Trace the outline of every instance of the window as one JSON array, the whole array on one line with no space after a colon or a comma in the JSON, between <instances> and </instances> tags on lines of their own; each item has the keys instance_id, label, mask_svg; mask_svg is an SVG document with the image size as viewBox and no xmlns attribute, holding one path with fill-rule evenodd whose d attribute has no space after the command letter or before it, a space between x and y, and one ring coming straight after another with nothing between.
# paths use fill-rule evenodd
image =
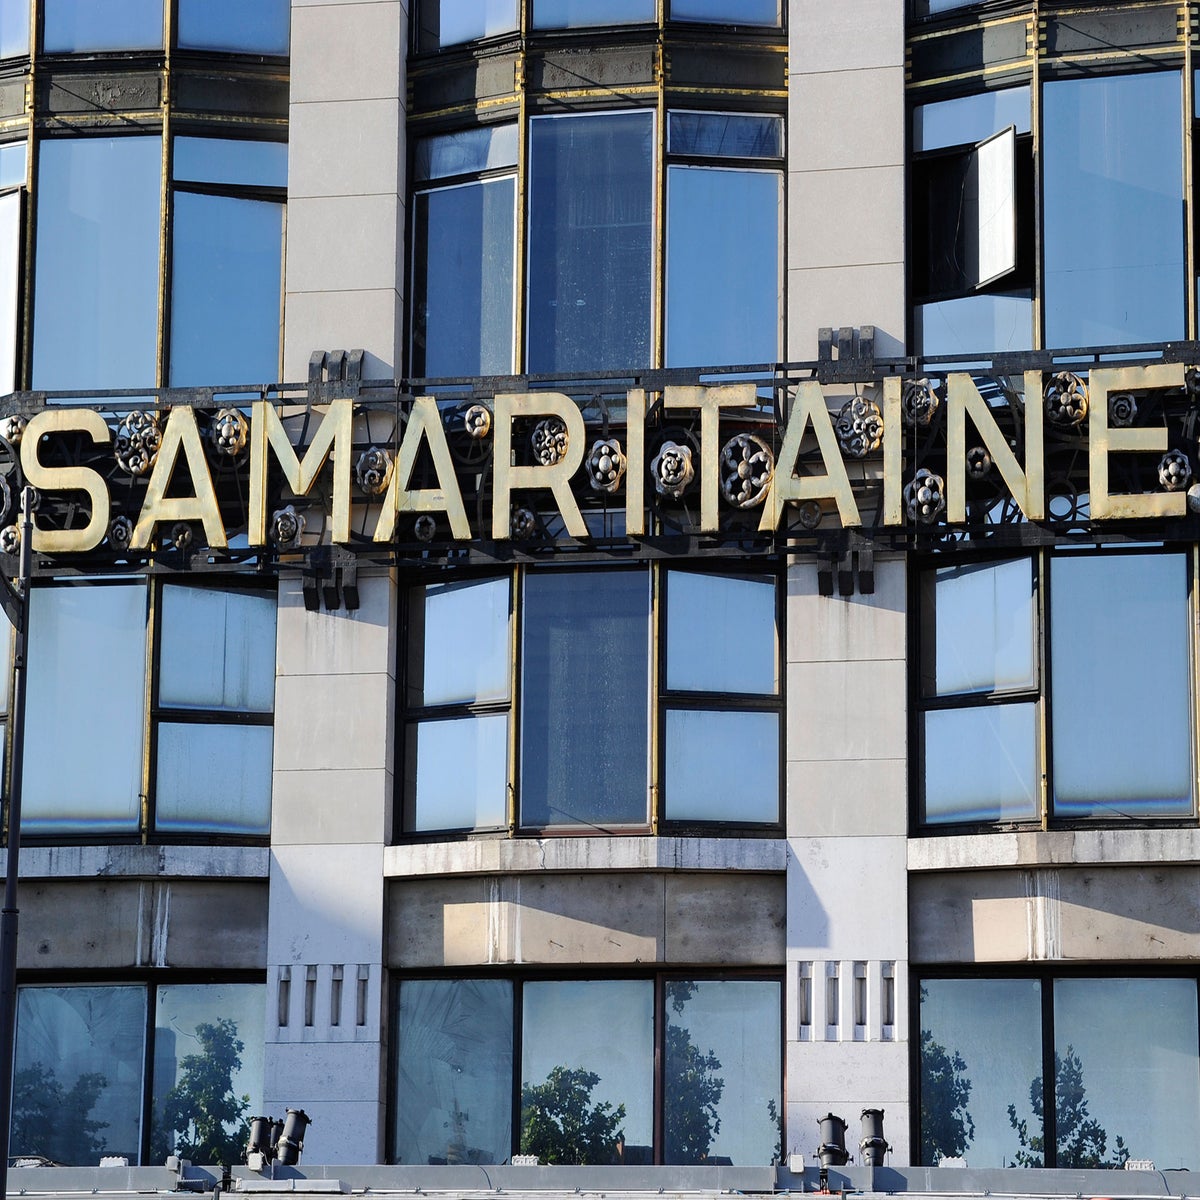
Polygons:
<instances>
[{"instance_id":1,"label":"window","mask_svg":"<svg viewBox=\"0 0 1200 1200\"><path fill-rule=\"evenodd\" d=\"M650 0L537 0L521 7L508 3L464 5L434 0L418 8L412 113L410 376L427 379L522 373L570 379L598 372L640 372L653 367L701 367L773 363L783 358L783 108L787 99L777 1L677 0L673 7ZM419 53L511 33L514 42L489 49L489 63L508 78L507 59L520 53L526 65L512 68L528 93L481 106L452 131L435 96L453 75L469 88L465 55L429 59ZM607 34L574 38L570 50L584 57L565 66L559 32L645 24L646 30L620 30L623 84L614 87ZM671 53L674 38L688 78L689 110L668 108L664 71L648 65ZM719 48L704 44L702 31L681 28L686 23L730 25ZM725 51L728 37L748 43L735 65Z\"/></svg>"},{"instance_id":2,"label":"window","mask_svg":"<svg viewBox=\"0 0 1200 1200\"><path fill-rule=\"evenodd\" d=\"M289 49L290 7L288 0L259 0L251 5L235 0L178 0L177 41L180 48L272 55L286 55Z\"/></svg>"},{"instance_id":3,"label":"window","mask_svg":"<svg viewBox=\"0 0 1200 1200\"><path fill-rule=\"evenodd\" d=\"M278 375L282 302L282 244L288 149L284 143L192 137L174 138L170 382L174 387L212 383L216 374L226 382L270 382Z\"/></svg>"},{"instance_id":4,"label":"window","mask_svg":"<svg viewBox=\"0 0 1200 1200\"><path fill-rule=\"evenodd\" d=\"M509 374L514 368L517 126L501 125L425 139L418 143L414 163L415 178L432 185L416 192L413 199L413 309L411 363L416 376Z\"/></svg>"},{"instance_id":5,"label":"window","mask_svg":"<svg viewBox=\"0 0 1200 1200\"><path fill-rule=\"evenodd\" d=\"M276 602L272 593L166 584L149 592L141 582L86 583L35 587L31 593L30 646L22 808L22 833L44 837L198 833L264 837L269 831ZM153 652L155 691L147 729L146 666ZM153 753L152 787L144 779L147 737ZM66 730L70 730L71 754L61 753Z\"/></svg>"},{"instance_id":6,"label":"window","mask_svg":"<svg viewBox=\"0 0 1200 1200\"><path fill-rule=\"evenodd\" d=\"M780 1161L781 983L766 978L655 978L569 979L402 979L396 1010L392 1160L401 1163L489 1163L506 1161L513 1152L537 1155L542 1164L764 1164ZM563 1117L572 1109L585 1115L583 1131ZM514 1070L519 1070L520 1101L514 1112Z\"/></svg>"},{"instance_id":7,"label":"window","mask_svg":"<svg viewBox=\"0 0 1200 1200\"><path fill-rule=\"evenodd\" d=\"M1196 1138L1200 1130L1200 1063L1197 1056L1197 981L1188 977L1114 977L1016 975L999 978L926 978L919 984L919 1162L934 1166L940 1159L964 1157L971 1168L1021 1166L1072 1168L1119 1167L1127 1158L1152 1160L1158 1169L1194 1168Z\"/></svg>"},{"instance_id":8,"label":"window","mask_svg":"<svg viewBox=\"0 0 1200 1200\"><path fill-rule=\"evenodd\" d=\"M38 1156L63 1165L96 1165L103 1155L125 1155L131 1163L162 1163L168 1154L177 1153L200 1163L237 1161L246 1139L240 1121L223 1124L214 1109L225 1100L245 1117L259 1111L262 1102L264 990L262 983L228 982L221 983L121 984L33 984L19 987L10 1151L17 1156ZM199 1140L196 1127L207 1114L217 1116L216 1132Z\"/></svg>"},{"instance_id":9,"label":"window","mask_svg":"<svg viewBox=\"0 0 1200 1200\"><path fill-rule=\"evenodd\" d=\"M406 707L404 830L409 833L482 829L643 829L655 821L674 826L777 825L780 819L780 689L777 586L773 576L675 570L569 569L415 586L409 593ZM653 701L651 587L666 589L659 611L663 631L657 705ZM649 782L652 745L661 739L661 810L652 814ZM519 638L514 638L514 606L519 608Z\"/></svg>"},{"instance_id":10,"label":"window","mask_svg":"<svg viewBox=\"0 0 1200 1200\"><path fill-rule=\"evenodd\" d=\"M921 575L921 733L923 772L921 822L928 825L1032 821L1043 819L1128 821L1189 818L1194 812L1192 739L1189 555L1182 553L1064 553L932 568ZM1038 747L1046 737L1047 780L1042 780ZM1044 648L1038 643L1039 611L1048 614Z\"/></svg>"},{"instance_id":11,"label":"window","mask_svg":"<svg viewBox=\"0 0 1200 1200\"><path fill-rule=\"evenodd\" d=\"M27 55L29 51L30 13L30 0L0 0L0 58L8 58Z\"/></svg>"},{"instance_id":12,"label":"window","mask_svg":"<svg viewBox=\"0 0 1200 1200\"><path fill-rule=\"evenodd\" d=\"M18 380L21 300L21 267L23 232L24 192L26 177L26 143L18 142L0 145L0 394L6 394L16 389Z\"/></svg>"},{"instance_id":13,"label":"window","mask_svg":"<svg viewBox=\"0 0 1200 1200\"><path fill-rule=\"evenodd\" d=\"M764 164L782 159L782 119L777 117L740 114L673 112L668 115L668 150L666 238L666 366L726 365L776 361L780 354L782 306L781 233L783 184L780 170ZM760 161L757 168L735 165L739 159Z\"/></svg>"},{"instance_id":14,"label":"window","mask_svg":"<svg viewBox=\"0 0 1200 1200\"><path fill-rule=\"evenodd\" d=\"M122 0L118 3L100 5L91 0L43 0L43 47L46 52L68 54L161 48L163 44L163 0Z\"/></svg>"}]
</instances>

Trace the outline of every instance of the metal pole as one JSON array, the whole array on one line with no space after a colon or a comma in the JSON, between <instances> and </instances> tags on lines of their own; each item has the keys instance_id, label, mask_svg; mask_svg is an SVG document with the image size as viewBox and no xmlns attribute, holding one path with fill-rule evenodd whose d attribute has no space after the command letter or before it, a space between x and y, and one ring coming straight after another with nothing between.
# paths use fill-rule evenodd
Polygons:
<instances>
[{"instance_id":1,"label":"metal pole","mask_svg":"<svg viewBox=\"0 0 1200 1200\"><path fill-rule=\"evenodd\" d=\"M6 1200L14 1065L17 998L16 979L18 920L17 897L27 673L27 648L29 613L29 589L32 561L32 510L33 490L27 486L22 493L18 583L20 592L15 653L15 684L10 719L12 727L12 752L11 783L8 799L8 843L3 907L0 911L0 1200Z\"/></svg>"}]
</instances>

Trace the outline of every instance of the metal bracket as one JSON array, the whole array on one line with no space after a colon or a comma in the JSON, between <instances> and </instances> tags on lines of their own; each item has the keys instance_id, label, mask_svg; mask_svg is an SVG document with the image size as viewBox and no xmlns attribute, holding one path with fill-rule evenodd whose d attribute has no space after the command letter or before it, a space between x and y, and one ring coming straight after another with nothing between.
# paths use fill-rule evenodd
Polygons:
<instances>
[{"instance_id":1,"label":"metal bracket","mask_svg":"<svg viewBox=\"0 0 1200 1200\"><path fill-rule=\"evenodd\" d=\"M830 553L819 555L817 565L818 594L824 597L832 597L835 593L834 585L836 580L836 594L844 598L854 596L856 577L859 595L874 595L875 587L873 548L868 544L861 544L838 553Z\"/></svg>"},{"instance_id":2,"label":"metal bracket","mask_svg":"<svg viewBox=\"0 0 1200 1200\"><path fill-rule=\"evenodd\" d=\"M307 564L303 572L303 594L306 611L319 612L323 599L326 610L332 612L343 608L347 611L356 611L360 606L360 597L357 584L357 560L353 553L336 546L316 546L309 552Z\"/></svg>"},{"instance_id":3,"label":"metal bracket","mask_svg":"<svg viewBox=\"0 0 1200 1200\"><path fill-rule=\"evenodd\" d=\"M875 328L872 324L859 327L841 327L836 330L836 344L832 327L820 327L818 335L818 359L817 376L820 383L859 382L875 377Z\"/></svg>"},{"instance_id":4,"label":"metal bracket","mask_svg":"<svg viewBox=\"0 0 1200 1200\"><path fill-rule=\"evenodd\" d=\"M365 351L361 349L349 350L315 351L310 355L308 379L308 399L310 403L319 403L334 399L355 398L361 393L362 371Z\"/></svg>"}]
</instances>

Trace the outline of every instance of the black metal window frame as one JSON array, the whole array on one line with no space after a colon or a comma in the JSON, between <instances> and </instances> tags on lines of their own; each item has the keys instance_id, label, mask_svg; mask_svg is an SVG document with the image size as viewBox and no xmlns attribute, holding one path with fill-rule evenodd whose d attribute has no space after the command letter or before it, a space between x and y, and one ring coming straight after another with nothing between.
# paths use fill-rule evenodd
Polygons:
<instances>
[{"instance_id":1,"label":"black metal window frame","mask_svg":"<svg viewBox=\"0 0 1200 1200\"><path fill-rule=\"evenodd\" d=\"M521 815L520 721L524 578L540 569L521 567L505 573L456 572L454 582L509 579L511 665L508 698L476 702L427 705L408 704L407 664L413 651L408 619L403 620L398 671L399 723L396 753L406 765L398 773L397 818L393 841L429 841L481 835L510 836L634 835L641 834L779 836L784 824L786 753L784 719L786 710L785 631L786 593L784 572L765 563L719 563L708 561L688 565L592 566L572 565L547 571L580 573L617 571L648 575L647 642L653 666L647 712L650 759L647 770L649 822L610 826L522 824ZM672 573L751 577L774 582L776 690L773 694L691 690L667 687L666 593ZM667 713L672 710L775 714L778 725L777 750L778 807L775 819L767 822L727 821L669 820L665 814L666 775L665 754ZM423 721L506 714L509 720L510 774L506 780L506 825L415 831L415 775L408 757L416 758L412 739L406 736ZM435 579L415 576L401 604L412 604L412 597Z\"/></svg>"},{"instance_id":2,"label":"black metal window frame","mask_svg":"<svg viewBox=\"0 0 1200 1200\"><path fill-rule=\"evenodd\" d=\"M911 836L951 836L968 832L1032 828L1092 829L1106 826L1160 828L1195 826L1200 802L1196 689L1197 553L1194 544L1080 546L1065 544L1059 547L1045 547L1014 555L983 551L913 557L909 580L910 644L916 651L910 657L908 688L912 753L909 762L909 828ZM1097 559L1149 555L1183 556L1186 565L1187 669L1193 708L1189 718L1189 775L1193 809L1187 817L1123 815L1114 804L1111 816L1061 816L1054 812L1054 751L1052 725L1052 644L1050 629L1053 600L1049 579L1051 559L1087 557ZM994 690L952 693L941 697L925 686L924 675L931 674L936 635L931 625L933 609L929 596L939 569L973 566L984 567L1028 560L1032 570L1034 631L1032 685ZM928 713L984 709L1019 704L1034 705L1034 797L1038 813L1025 820L927 821L925 814L927 750L924 719ZM1098 699L1089 695L1080 700L1084 708Z\"/></svg>"}]
</instances>

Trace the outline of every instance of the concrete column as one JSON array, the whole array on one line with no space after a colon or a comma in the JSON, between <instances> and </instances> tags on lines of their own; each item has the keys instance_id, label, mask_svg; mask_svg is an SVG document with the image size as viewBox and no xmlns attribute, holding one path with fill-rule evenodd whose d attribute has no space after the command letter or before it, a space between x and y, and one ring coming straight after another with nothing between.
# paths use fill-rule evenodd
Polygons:
<instances>
[{"instance_id":1,"label":"concrete column","mask_svg":"<svg viewBox=\"0 0 1200 1200\"><path fill-rule=\"evenodd\" d=\"M304 1154L310 1162L369 1163L383 1161L386 1076L382 1019L385 992L383 855L392 820L396 585L389 574L359 574L361 607L355 612L306 612L298 577L280 580L272 815L264 1112L280 1117L287 1107L303 1108L313 1119Z\"/></svg>"},{"instance_id":2,"label":"concrete column","mask_svg":"<svg viewBox=\"0 0 1200 1200\"><path fill-rule=\"evenodd\" d=\"M796 563L788 575L787 893L786 1150L810 1158L819 1143L818 1118L831 1111L848 1122L847 1145L857 1161L861 1110L882 1107L894 1165L909 1162L909 1100L907 999L906 740L906 570L904 560L876 561L876 591L872 596L819 596L815 563Z\"/></svg>"},{"instance_id":3,"label":"concrete column","mask_svg":"<svg viewBox=\"0 0 1200 1200\"><path fill-rule=\"evenodd\" d=\"M289 196L285 288L284 376L289 381L305 380L312 350L364 348L367 352L364 377L393 379L402 369L405 200L405 61L408 21L408 0L292 0Z\"/></svg>"},{"instance_id":4,"label":"concrete column","mask_svg":"<svg viewBox=\"0 0 1200 1200\"><path fill-rule=\"evenodd\" d=\"M901 355L905 338L905 187L904 0L792 0L790 12L788 164L789 216L788 259L789 330L788 355L793 360L816 359L819 327L876 325L876 354Z\"/></svg>"}]
</instances>

